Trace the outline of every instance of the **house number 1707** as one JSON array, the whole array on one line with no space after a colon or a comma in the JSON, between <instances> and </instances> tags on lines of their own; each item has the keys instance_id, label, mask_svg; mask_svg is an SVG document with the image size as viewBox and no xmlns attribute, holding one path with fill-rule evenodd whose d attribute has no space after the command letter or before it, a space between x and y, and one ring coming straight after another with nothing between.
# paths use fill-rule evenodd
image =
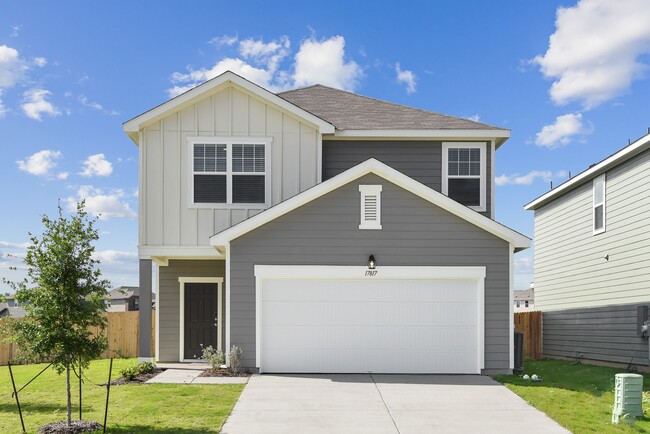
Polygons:
<instances>
[{"instance_id":1,"label":"house number 1707","mask_svg":"<svg viewBox=\"0 0 650 434\"><path fill-rule=\"evenodd\" d=\"M377 270L366 270L365 272L365 276L376 276L377 274Z\"/></svg>"}]
</instances>

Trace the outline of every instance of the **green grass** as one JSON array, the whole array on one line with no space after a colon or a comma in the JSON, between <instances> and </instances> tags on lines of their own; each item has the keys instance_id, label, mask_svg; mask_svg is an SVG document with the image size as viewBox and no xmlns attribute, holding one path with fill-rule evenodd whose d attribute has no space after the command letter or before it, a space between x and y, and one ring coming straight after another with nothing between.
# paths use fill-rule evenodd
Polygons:
<instances>
[{"instance_id":1,"label":"green grass","mask_svg":"<svg viewBox=\"0 0 650 434\"><path fill-rule=\"evenodd\" d=\"M650 418L638 419L631 423L622 422L618 425L610 424L614 399L614 375L625 371L621 369L595 366L555 360L526 361L524 373L529 375L536 374L542 379L541 383L524 380L520 376L496 376L496 380L504 384L532 405L543 412L563 426L576 434L587 433L650 433ZM644 411L650 416L650 403L647 398L650 397L650 375L644 375Z\"/></svg>"},{"instance_id":2,"label":"green grass","mask_svg":"<svg viewBox=\"0 0 650 434\"><path fill-rule=\"evenodd\" d=\"M178 385L156 384L130 384L111 387L107 431L113 433L166 433L191 434L219 432L245 385ZM65 374L59 376L51 367L19 394L27 432L34 433L45 423L66 419ZM12 388L8 367L4 366L0 368L0 434L21 433L20 421L15 401L11 396ZM83 387L83 419L103 422L106 388L93 385L86 381ZM108 376L109 360L93 361L85 373L93 383L105 383ZM47 365L26 365L13 367L18 388L23 385ZM136 363L136 359L115 359L113 367L113 379L117 378L121 369ZM73 418L78 420L78 380L73 376Z\"/></svg>"}]
</instances>

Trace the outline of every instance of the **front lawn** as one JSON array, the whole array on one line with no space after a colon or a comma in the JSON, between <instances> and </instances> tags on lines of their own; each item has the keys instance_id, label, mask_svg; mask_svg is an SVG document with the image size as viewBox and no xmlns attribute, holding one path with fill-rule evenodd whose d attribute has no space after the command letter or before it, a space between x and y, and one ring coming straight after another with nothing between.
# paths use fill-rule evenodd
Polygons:
<instances>
[{"instance_id":1,"label":"front lawn","mask_svg":"<svg viewBox=\"0 0 650 434\"><path fill-rule=\"evenodd\" d=\"M610 424L614 399L614 375L625 371L621 369L602 367L555 360L531 361L525 363L525 374L537 374L543 381L537 382L523 380L521 375L513 376L495 376L496 380L504 384L511 390L569 430L577 434L584 433L639 433L650 432L650 418L638 419L632 424L628 424L623 421L618 425ZM647 399L650 395L650 375L644 375L644 412L650 417L650 403Z\"/></svg>"},{"instance_id":2,"label":"front lawn","mask_svg":"<svg viewBox=\"0 0 650 434\"><path fill-rule=\"evenodd\" d=\"M111 386L107 433L168 433L191 434L219 432L245 385L178 385L156 384L128 384L117 386ZM49 369L19 394L27 431L34 434L42 424L66 419L65 388L65 374L60 375ZM21 433L21 428L15 400L11 397L12 387L8 368L3 365L0 369L0 433ZM106 388L93 385L86 381L83 387L83 419L103 422ZM91 362L90 369L84 372L94 384L105 383L108 376L109 360ZM18 389L47 365L14 366L14 372ZM114 359L113 379L118 378L120 370L137 363L136 359ZM73 376L73 419L78 419L78 381Z\"/></svg>"}]
</instances>

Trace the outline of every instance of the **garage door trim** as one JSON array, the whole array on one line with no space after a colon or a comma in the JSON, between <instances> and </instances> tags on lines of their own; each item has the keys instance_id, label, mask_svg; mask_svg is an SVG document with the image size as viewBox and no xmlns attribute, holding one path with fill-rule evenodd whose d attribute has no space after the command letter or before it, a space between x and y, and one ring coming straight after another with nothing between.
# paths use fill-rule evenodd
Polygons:
<instances>
[{"instance_id":1,"label":"garage door trim","mask_svg":"<svg viewBox=\"0 0 650 434\"><path fill-rule=\"evenodd\" d=\"M256 281L256 324L255 328L256 344L256 363L259 373L264 372L261 364L262 306L262 293L265 281L273 279L298 279L339 280L362 279L367 280L398 279L421 280L440 279L453 279L472 280L476 281L478 314L477 325L478 365L479 369L484 369L484 281L486 274L486 266L379 266L374 271L362 266L322 266L300 265L255 265L254 270Z\"/></svg>"}]
</instances>

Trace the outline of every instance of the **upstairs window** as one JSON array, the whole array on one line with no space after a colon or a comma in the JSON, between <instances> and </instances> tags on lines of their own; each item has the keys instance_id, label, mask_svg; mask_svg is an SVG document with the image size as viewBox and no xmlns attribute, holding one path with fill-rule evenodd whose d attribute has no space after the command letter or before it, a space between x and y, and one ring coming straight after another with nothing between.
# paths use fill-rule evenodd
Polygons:
<instances>
[{"instance_id":1,"label":"upstairs window","mask_svg":"<svg viewBox=\"0 0 650 434\"><path fill-rule=\"evenodd\" d=\"M197 138L189 139L192 164L191 198L193 206L218 206L266 205L270 194L270 184L268 168L269 152L271 139L250 139L232 138L228 139L204 138Z\"/></svg>"},{"instance_id":2,"label":"upstairs window","mask_svg":"<svg viewBox=\"0 0 650 434\"><path fill-rule=\"evenodd\" d=\"M593 180L593 235L605 232L605 224L606 216L605 211L606 209L605 205L606 195L605 191L606 185L606 181L605 174L603 174Z\"/></svg>"},{"instance_id":3,"label":"upstairs window","mask_svg":"<svg viewBox=\"0 0 650 434\"><path fill-rule=\"evenodd\" d=\"M361 200L360 206L361 210L360 222L359 229L381 229L381 197L382 185L359 185Z\"/></svg>"},{"instance_id":4,"label":"upstairs window","mask_svg":"<svg viewBox=\"0 0 650 434\"><path fill-rule=\"evenodd\" d=\"M450 143L443 143L442 189L444 194L460 203L478 211L485 211L486 173L486 150L485 143Z\"/></svg>"}]
</instances>

